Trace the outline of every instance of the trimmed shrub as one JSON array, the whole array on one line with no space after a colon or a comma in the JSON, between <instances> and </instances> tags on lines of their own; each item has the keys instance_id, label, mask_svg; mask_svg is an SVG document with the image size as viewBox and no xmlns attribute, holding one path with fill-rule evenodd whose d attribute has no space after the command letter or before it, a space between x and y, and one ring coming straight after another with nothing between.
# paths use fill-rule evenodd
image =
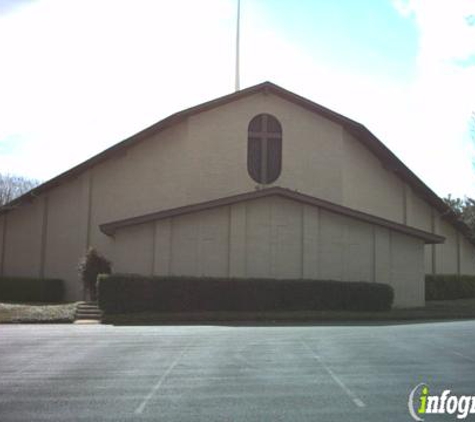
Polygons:
<instances>
[{"instance_id":1,"label":"trimmed shrub","mask_svg":"<svg viewBox=\"0 0 475 422\"><path fill-rule=\"evenodd\" d=\"M63 280L55 279L22 278L18 277L0 277L0 301L25 302L62 302L64 295L64 285Z\"/></svg>"},{"instance_id":2,"label":"trimmed shrub","mask_svg":"<svg viewBox=\"0 0 475 422\"><path fill-rule=\"evenodd\" d=\"M111 262L98 253L95 248L90 247L87 251L85 256L81 260L78 265L78 272L85 290L89 295L91 300L96 300L97 296L97 291L96 287L98 274L111 274Z\"/></svg>"},{"instance_id":3,"label":"trimmed shrub","mask_svg":"<svg viewBox=\"0 0 475 422\"><path fill-rule=\"evenodd\" d=\"M269 311L336 310L367 311L381 311L390 310L394 296L392 286L378 283L307 280L245 279L196 278L192 277L149 277L131 274L114 274L109 276L102 275L98 277L98 302L101 309L107 313L123 313L147 311L162 312L189 312L212 311L246 312Z\"/></svg>"},{"instance_id":4,"label":"trimmed shrub","mask_svg":"<svg viewBox=\"0 0 475 422\"><path fill-rule=\"evenodd\" d=\"M426 300L447 300L469 298L475 298L475 276L462 275L460 276L452 274L443 274L441 275L426 275L425 280L425 286Z\"/></svg>"}]
</instances>

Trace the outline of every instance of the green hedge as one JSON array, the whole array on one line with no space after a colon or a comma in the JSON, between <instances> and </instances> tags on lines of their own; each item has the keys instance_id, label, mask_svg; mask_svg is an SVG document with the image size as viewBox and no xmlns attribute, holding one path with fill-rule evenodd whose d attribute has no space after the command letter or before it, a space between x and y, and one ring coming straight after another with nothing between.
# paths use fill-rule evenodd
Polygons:
<instances>
[{"instance_id":1,"label":"green hedge","mask_svg":"<svg viewBox=\"0 0 475 422\"><path fill-rule=\"evenodd\" d=\"M471 276L446 274L444 275L426 275L425 284L426 300L445 300L469 298L475 298L475 276Z\"/></svg>"},{"instance_id":2,"label":"green hedge","mask_svg":"<svg viewBox=\"0 0 475 422\"><path fill-rule=\"evenodd\" d=\"M23 278L17 277L0 277L0 301L29 302L62 302L64 295L64 284L62 280L56 279Z\"/></svg>"},{"instance_id":3,"label":"green hedge","mask_svg":"<svg viewBox=\"0 0 475 422\"><path fill-rule=\"evenodd\" d=\"M388 285L376 283L303 280L247 279L232 279L177 277L150 277L126 274L114 274L112 275L100 275L98 279L98 300L100 308L108 314L148 311L161 312L183 312L218 311L239 312L317 310L336 310L379 311L390 310L393 300L393 289Z\"/></svg>"}]
</instances>

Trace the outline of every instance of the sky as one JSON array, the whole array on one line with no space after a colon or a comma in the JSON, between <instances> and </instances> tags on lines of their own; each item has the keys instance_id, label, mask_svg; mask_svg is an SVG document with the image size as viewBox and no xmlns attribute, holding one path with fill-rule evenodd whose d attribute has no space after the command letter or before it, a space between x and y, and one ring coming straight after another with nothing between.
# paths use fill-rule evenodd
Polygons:
<instances>
[{"instance_id":1,"label":"sky","mask_svg":"<svg viewBox=\"0 0 475 422\"><path fill-rule=\"evenodd\" d=\"M45 181L173 113L234 91L236 0L0 0L0 173L11 173ZM241 89L268 80L357 121L363 124L394 152L409 168L440 196L475 196L475 119L470 118L475 111L475 0L241 0Z\"/></svg>"}]
</instances>

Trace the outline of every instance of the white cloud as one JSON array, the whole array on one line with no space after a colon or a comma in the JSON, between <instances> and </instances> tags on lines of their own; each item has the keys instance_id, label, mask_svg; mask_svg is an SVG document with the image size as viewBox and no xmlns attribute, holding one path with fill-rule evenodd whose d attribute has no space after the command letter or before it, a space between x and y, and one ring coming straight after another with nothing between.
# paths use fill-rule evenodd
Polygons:
<instances>
[{"instance_id":1,"label":"white cloud","mask_svg":"<svg viewBox=\"0 0 475 422\"><path fill-rule=\"evenodd\" d=\"M441 195L452 193L456 195L475 195L475 176L472 165L474 154L473 142L470 138L469 123L471 113L475 108L475 66L468 66L469 60L475 53L475 27L469 25L468 17L475 12L475 2L462 0L414 0L405 2L399 1L395 2L395 6L404 15L414 18L419 32L419 51L417 61L417 76L410 91L407 103L408 112L398 133L408 141L407 147L415 150L408 153L401 152L410 167Z\"/></svg>"},{"instance_id":2,"label":"white cloud","mask_svg":"<svg viewBox=\"0 0 475 422\"><path fill-rule=\"evenodd\" d=\"M405 17L409 17L412 15L413 11L413 7L412 0L392 0L392 3L394 7L401 15Z\"/></svg>"},{"instance_id":3,"label":"white cloud","mask_svg":"<svg viewBox=\"0 0 475 422\"><path fill-rule=\"evenodd\" d=\"M410 82L380 75L359 73L346 69L329 67L327 63L318 61L315 55L291 42L263 22L262 16L256 4L245 21L243 45L243 76L250 85L269 78L285 87L363 123L372 131L425 182L441 196L449 194L475 196L475 175L472 164L475 151L469 135L468 125L471 112L475 107L475 76L473 67L461 66L460 62L475 53L475 27L468 25L466 17L474 12L475 3L471 1L462 2L454 7L454 1L406 1L399 0L396 5L399 11L407 18L415 19L420 34L416 79Z\"/></svg>"},{"instance_id":4,"label":"white cloud","mask_svg":"<svg viewBox=\"0 0 475 422\"><path fill-rule=\"evenodd\" d=\"M154 1L79 1L43 0L28 6L17 14L0 18L0 54L2 58L0 69L0 139L25 138L31 140L20 145L1 145L0 169L42 178L48 178L65 170L114 143L175 111L225 93L232 80L232 58L227 39L234 37L227 22L232 18L231 3L219 0L158 2Z\"/></svg>"}]
</instances>

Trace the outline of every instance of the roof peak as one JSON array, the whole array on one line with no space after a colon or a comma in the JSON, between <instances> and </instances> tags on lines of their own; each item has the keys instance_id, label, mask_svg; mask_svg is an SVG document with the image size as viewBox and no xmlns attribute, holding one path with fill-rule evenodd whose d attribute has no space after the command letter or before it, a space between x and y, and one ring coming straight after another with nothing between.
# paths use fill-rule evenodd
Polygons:
<instances>
[{"instance_id":1,"label":"roof peak","mask_svg":"<svg viewBox=\"0 0 475 422\"><path fill-rule=\"evenodd\" d=\"M342 126L366 147L400 178L409 185L426 201L438 211L468 238L469 229L460 221L447 204L421 180L391 151L373 134L364 125L284 88L268 80L257 84L181 111L173 114L107 149L78 165L46 182L0 208L0 214L6 212L25 201L29 201L68 179L77 177L82 173L118 153L135 145L148 137L182 121L188 117L215 108L256 93L265 90L310 111L318 114Z\"/></svg>"}]
</instances>

